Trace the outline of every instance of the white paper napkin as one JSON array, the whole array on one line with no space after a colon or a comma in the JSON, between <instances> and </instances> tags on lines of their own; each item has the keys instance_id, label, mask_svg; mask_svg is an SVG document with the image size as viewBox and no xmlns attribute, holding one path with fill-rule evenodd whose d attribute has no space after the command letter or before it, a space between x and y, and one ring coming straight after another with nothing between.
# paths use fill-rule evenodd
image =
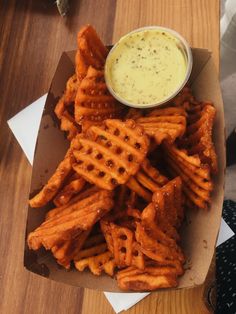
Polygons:
<instances>
[{"instance_id":1,"label":"white paper napkin","mask_svg":"<svg viewBox=\"0 0 236 314\"><path fill-rule=\"evenodd\" d=\"M36 141L41 118L43 111L44 106L47 95L46 94L40 98L20 112L8 121L9 126L17 140L27 157L31 165L33 164L33 160ZM118 313L131 307L147 296L150 293L116 293L104 292L106 297L112 306L115 312ZM221 244L227 240L234 235L233 231L230 228L222 218L220 231L218 237L217 246Z\"/></svg>"}]
</instances>

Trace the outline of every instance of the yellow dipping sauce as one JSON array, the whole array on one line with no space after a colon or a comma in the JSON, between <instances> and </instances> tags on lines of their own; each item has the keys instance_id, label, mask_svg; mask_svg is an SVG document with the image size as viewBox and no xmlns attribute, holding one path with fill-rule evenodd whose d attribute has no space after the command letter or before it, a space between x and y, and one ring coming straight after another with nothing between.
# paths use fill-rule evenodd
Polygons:
<instances>
[{"instance_id":1,"label":"yellow dipping sauce","mask_svg":"<svg viewBox=\"0 0 236 314\"><path fill-rule=\"evenodd\" d=\"M187 70L187 58L180 45L180 41L169 33L163 30L149 29L135 32L123 37L112 50L107 59L105 69L106 81L115 94L121 99L135 105L139 104L141 107L150 104L155 104L165 100L178 89L185 79Z\"/></svg>"}]
</instances>

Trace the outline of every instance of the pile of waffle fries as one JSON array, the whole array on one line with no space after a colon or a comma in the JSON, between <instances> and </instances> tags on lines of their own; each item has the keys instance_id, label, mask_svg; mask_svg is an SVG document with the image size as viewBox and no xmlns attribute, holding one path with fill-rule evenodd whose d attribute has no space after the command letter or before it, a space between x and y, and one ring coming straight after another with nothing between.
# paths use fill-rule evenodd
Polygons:
<instances>
[{"instance_id":1,"label":"pile of waffle fries","mask_svg":"<svg viewBox=\"0 0 236 314\"><path fill-rule=\"evenodd\" d=\"M42 207L51 201L54 206L47 214L43 223L27 237L29 248L36 250L43 246L46 250L50 250L59 264L69 270L73 264L78 271L83 271L87 268L95 275L107 274L116 278L118 285L122 290L149 291L161 288L177 287L179 278L184 272L185 257L181 248L179 230L184 217L185 210L208 210L211 202L210 194L213 188L212 176L217 172L217 160L212 139L212 130L216 110L211 102L198 102L193 96L189 87L185 87L179 94L164 107L144 110L129 108L119 103L108 91L104 77L104 65L108 51L93 28L89 25L82 28L78 34L78 46L75 62L75 73L67 82L64 93L55 108L55 113L60 122L61 131L66 131L70 146L64 158L42 190L29 201L31 207Z\"/></svg>"}]
</instances>

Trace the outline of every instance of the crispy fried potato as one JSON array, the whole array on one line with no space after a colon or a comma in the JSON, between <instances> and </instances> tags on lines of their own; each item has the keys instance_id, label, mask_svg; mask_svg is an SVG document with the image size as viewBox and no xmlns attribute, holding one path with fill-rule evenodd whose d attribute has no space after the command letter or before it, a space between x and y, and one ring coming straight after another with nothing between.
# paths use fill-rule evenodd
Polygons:
<instances>
[{"instance_id":1,"label":"crispy fried potato","mask_svg":"<svg viewBox=\"0 0 236 314\"><path fill-rule=\"evenodd\" d=\"M193 112L193 114L189 114L188 125L185 136L180 142L181 147L185 147L190 155L198 154L200 158L202 163L205 163L209 165L213 173L217 173L217 159L214 146L212 139L212 132L213 126L216 110L212 104L208 103L201 104L201 110L198 112Z\"/></svg>"},{"instance_id":2,"label":"crispy fried potato","mask_svg":"<svg viewBox=\"0 0 236 314\"><path fill-rule=\"evenodd\" d=\"M61 123L60 127L62 131L68 132L67 137L67 138L70 142L81 130L80 126L79 126L73 121L75 120L68 117L70 115L64 113L64 114L61 118Z\"/></svg>"},{"instance_id":3,"label":"crispy fried potato","mask_svg":"<svg viewBox=\"0 0 236 314\"><path fill-rule=\"evenodd\" d=\"M104 219L102 219L101 218L100 223L101 230L105 238L107 245L108 248L110 252L114 254L114 247L113 240L111 232L111 227L110 222Z\"/></svg>"},{"instance_id":4,"label":"crispy fried potato","mask_svg":"<svg viewBox=\"0 0 236 314\"><path fill-rule=\"evenodd\" d=\"M97 255L105 252L106 250L107 252L107 245L106 243L102 243L97 245L86 249L81 250L75 255L74 260L77 261L82 259L85 258Z\"/></svg>"},{"instance_id":5,"label":"crispy fried potato","mask_svg":"<svg viewBox=\"0 0 236 314\"><path fill-rule=\"evenodd\" d=\"M66 84L66 89L64 93L64 100L66 105L68 105L74 102L75 100L76 95L80 81L77 79L77 75L75 74L73 74L68 80Z\"/></svg>"},{"instance_id":6,"label":"crispy fried potato","mask_svg":"<svg viewBox=\"0 0 236 314\"><path fill-rule=\"evenodd\" d=\"M159 109L155 109L150 112L148 116L138 118L136 121L143 127L146 133L151 137L155 138L157 144L160 145L165 138L168 142L173 143L178 137L182 137L186 129L186 111L182 108L169 108Z\"/></svg>"},{"instance_id":7,"label":"crispy fried potato","mask_svg":"<svg viewBox=\"0 0 236 314\"><path fill-rule=\"evenodd\" d=\"M148 235L144 228L141 224L137 222L136 224L137 226L135 233L135 237L138 243L139 241L140 245L140 248L143 253L150 258L159 262L165 263L166 261L173 260L178 260L182 263L184 261L184 257L180 249L175 247L169 247L165 245L160 243Z\"/></svg>"},{"instance_id":8,"label":"crispy fried potato","mask_svg":"<svg viewBox=\"0 0 236 314\"><path fill-rule=\"evenodd\" d=\"M89 65L86 63L82 55L80 50L78 49L76 53L75 60L75 69L77 77L77 78L80 82L86 76L88 68Z\"/></svg>"},{"instance_id":9,"label":"crispy fried potato","mask_svg":"<svg viewBox=\"0 0 236 314\"><path fill-rule=\"evenodd\" d=\"M152 167L148 159L145 159L142 164L140 169L135 176L130 178L126 184L128 187L138 195L148 202L150 202L152 197L152 192L156 191L159 187L163 186L164 184L168 182L168 179L157 170L156 168Z\"/></svg>"},{"instance_id":10,"label":"crispy fried potato","mask_svg":"<svg viewBox=\"0 0 236 314\"><path fill-rule=\"evenodd\" d=\"M85 249L93 247L100 244L104 243L105 239L104 235L101 233L93 235L92 235L87 238L83 246L83 249Z\"/></svg>"},{"instance_id":11,"label":"crispy fried potato","mask_svg":"<svg viewBox=\"0 0 236 314\"><path fill-rule=\"evenodd\" d=\"M123 108L109 92L105 83L104 74L104 70L98 70L90 66L84 79L82 80L77 92L75 102L75 118L77 123L82 125L83 130L88 129L90 125L97 125L101 124L103 120L113 118L120 118Z\"/></svg>"},{"instance_id":12,"label":"crispy fried potato","mask_svg":"<svg viewBox=\"0 0 236 314\"><path fill-rule=\"evenodd\" d=\"M144 269L145 267L144 255L141 250L140 246L138 242L134 241L132 244L132 254L131 265L139 269Z\"/></svg>"},{"instance_id":13,"label":"crispy fried potato","mask_svg":"<svg viewBox=\"0 0 236 314\"><path fill-rule=\"evenodd\" d=\"M161 219L166 218L171 225L178 228L182 222L183 218L183 212L182 189L182 181L180 177L176 177L176 178L170 181L165 185L154 193L152 199L155 207L157 211L157 216Z\"/></svg>"},{"instance_id":14,"label":"crispy fried potato","mask_svg":"<svg viewBox=\"0 0 236 314\"><path fill-rule=\"evenodd\" d=\"M76 74L78 79L81 80L86 76L87 72L89 66L93 66L94 68L99 69L103 68L105 63L105 59L108 53L108 50L101 41L98 35L94 29L91 25L87 25L82 27L77 36L78 48L76 55L75 61L76 69Z\"/></svg>"},{"instance_id":15,"label":"crispy fried potato","mask_svg":"<svg viewBox=\"0 0 236 314\"><path fill-rule=\"evenodd\" d=\"M46 249L50 249L62 240L66 240L71 239L75 230L87 230L91 228L100 218L112 208L113 204L112 196L110 192L106 191L100 191L91 196L77 202L65 208L59 212L61 214L56 215L42 223L37 229L29 234L27 239L28 245L31 249L35 250L39 249L43 245Z\"/></svg>"},{"instance_id":16,"label":"crispy fried potato","mask_svg":"<svg viewBox=\"0 0 236 314\"><path fill-rule=\"evenodd\" d=\"M169 104L172 105L177 106L177 107L181 106L185 108L183 105L183 104L188 103L195 103L195 100L193 96L190 88L186 86L180 91L180 92L176 97L175 95L174 99L170 100Z\"/></svg>"},{"instance_id":17,"label":"crispy fried potato","mask_svg":"<svg viewBox=\"0 0 236 314\"><path fill-rule=\"evenodd\" d=\"M137 209L130 207L128 207L127 210L127 215L134 218L136 220L141 220L141 212Z\"/></svg>"},{"instance_id":18,"label":"crispy fried potato","mask_svg":"<svg viewBox=\"0 0 236 314\"><path fill-rule=\"evenodd\" d=\"M148 230L150 235L156 240L165 245L173 247L176 247L176 237L172 238L169 234L166 234L166 232L162 230L162 228L164 224L159 223L160 217L158 221L157 212L157 211L153 203L150 203L143 211L141 217L142 224L146 230ZM165 227L166 225L167 219L165 219Z\"/></svg>"},{"instance_id":19,"label":"crispy fried potato","mask_svg":"<svg viewBox=\"0 0 236 314\"><path fill-rule=\"evenodd\" d=\"M90 230L83 231L76 236L72 239L70 240L64 241L61 243L52 247L51 251L54 256L57 260L58 264L59 264L69 270L71 262L79 252L90 233L92 229L88 229Z\"/></svg>"},{"instance_id":20,"label":"crispy fried potato","mask_svg":"<svg viewBox=\"0 0 236 314\"><path fill-rule=\"evenodd\" d=\"M199 208L206 209L208 208L210 201L210 194L213 188L213 184L210 178L210 170L208 165L202 165L200 160L198 156L189 156L186 151L177 149L175 146L164 143L164 151L166 155L166 159L169 169L172 175L178 175L182 178L183 184L183 191L186 197Z\"/></svg>"},{"instance_id":21,"label":"crispy fried potato","mask_svg":"<svg viewBox=\"0 0 236 314\"><path fill-rule=\"evenodd\" d=\"M44 186L40 192L32 198L29 201L30 206L34 208L35 207L41 207L47 204L54 197L61 187L68 176L71 174L72 170L72 165L73 155L71 154L71 150L69 149L66 154L64 159L63 160L58 166L55 172Z\"/></svg>"},{"instance_id":22,"label":"crispy fried potato","mask_svg":"<svg viewBox=\"0 0 236 314\"><path fill-rule=\"evenodd\" d=\"M68 203L74 195L78 194L83 188L86 182L83 178L79 177L78 177L66 184L63 188L56 196L53 201L56 206L59 207L68 204Z\"/></svg>"},{"instance_id":23,"label":"crispy fried potato","mask_svg":"<svg viewBox=\"0 0 236 314\"><path fill-rule=\"evenodd\" d=\"M60 127L62 131L64 131L68 132L68 137L67 135L68 140L70 140L75 137L75 135L81 131L81 127L76 123L74 117L73 119L73 114L69 113L69 111L73 111L74 109L72 108L74 103L79 84L76 74L75 74L69 78L66 85L66 89L55 107L54 111L57 117L60 121Z\"/></svg>"},{"instance_id":24,"label":"crispy fried potato","mask_svg":"<svg viewBox=\"0 0 236 314\"><path fill-rule=\"evenodd\" d=\"M48 220L52 218L57 216L58 217L65 212L65 209L67 212L72 211L76 208L76 204L80 201L87 198L92 196L101 190L94 186L87 189L81 193L75 196L65 205L51 209L46 215L46 220Z\"/></svg>"},{"instance_id":25,"label":"crispy fried potato","mask_svg":"<svg viewBox=\"0 0 236 314\"><path fill-rule=\"evenodd\" d=\"M110 223L111 233L114 250L114 254L115 262L118 267L121 267L130 266L132 261L132 250L133 236L133 232L127 228L121 227L116 225L112 223Z\"/></svg>"},{"instance_id":26,"label":"crispy fried potato","mask_svg":"<svg viewBox=\"0 0 236 314\"><path fill-rule=\"evenodd\" d=\"M87 62L87 64L95 66L101 67L104 65L106 57L108 53L108 50L104 45L95 30L91 25L87 25L83 27L82 27L78 34L77 41L78 39L78 47ZM87 59L85 58L88 57Z\"/></svg>"},{"instance_id":27,"label":"crispy fried potato","mask_svg":"<svg viewBox=\"0 0 236 314\"><path fill-rule=\"evenodd\" d=\"M100 275L103 270L107 272L109 275L113 275L115 264L114 262L110 263L113 259L112 253L109 251L105 252L96 256L93 256L76 261L74 263L77 270L82 271L87 267L89 268L91 272L95 275Z\"/></svg>"},{"instance_id":28,"label":"crispy fried potato","mask_svg":"<svg viewBox=\"0 0 236 314\"><path fill-rule=\"evenodd\" d=\"M176 275L171 267L158 267L151 269L146 268L143 270L137 269L133 267L129 267L124 270L119 271L117 275L117 281L118 285L122 290L145 291L150 291L155 290L159 288L163 288L176 287L177 283Z\"/></svg>"},{"instance_id":29,"label":"crispy fried potato","mask_svg":"<svg viewBox=\"0 0 236 314\"><path fill-rule=\"evenodd\" d=\"M81 146L79 149L74 149L73 152L76 161L73 165L73 169L82 177L86 180L104 189L113 190L117 185L126 183L130 176L135 174L138 170L148 150L149 141L147 137L143 132L142 128L136 125L133 120L128 120L124 122L115 119L111 120L105 120L104 127L97 127L93 126L89 128L84 138L78 136L78 141Z\"/></svg>"},{"instance_id":30,"label":"crispy fried potato","mask_svg":"<svg viewBox=\"0 0 236 314\"><path fill-rule=\"evenodd\" d=\"M137 181L136 177L130 177L126 184L130 189L136 193L145 200L145 201L150 202L152 198L152 193L151 193L145 188Z\"/></svg>"},{"instance_id":31,"label":"crispy fried potato","mask_svg":"<svg viewBox=\"0 0 236 314\"><path fill-rule=\"evenodd\" d=\"M129 108L129 109L125 117L125 119L130 119L135 120L142 117L143 115L143 111L141 109L133 108Z\"/></svg>"}]
</instances>

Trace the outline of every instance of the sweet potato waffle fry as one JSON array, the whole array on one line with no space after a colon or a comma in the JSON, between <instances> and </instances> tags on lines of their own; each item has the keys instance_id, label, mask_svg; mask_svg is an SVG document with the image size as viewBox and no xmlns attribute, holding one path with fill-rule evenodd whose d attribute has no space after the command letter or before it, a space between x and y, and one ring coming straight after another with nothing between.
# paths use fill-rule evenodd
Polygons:
<instances>
[{"instance_id":1,"label":"sweet potato waffle fry","mask_svg":"<svg viewBox=\"0 0 236 314\"><path fill-rule=\"evenodd\" d=\"M104 70L98 70L90 66L85 77L81 82L76 95L75 102L75 119L77 123L82 125L83 130L86 130L90 125L94 124L99 125L103 120L111 118L116 118L121 117L122 107L114 98L109 92L105 83L104 74Z\"/></svg>"},{"instance_id":2,"label":"sweet potato waffle fry","mask_svg":"<svg viewBox=\"0 0 236 314\"><path fill-rule=\"evenodd\" d=\"M108 251L105 251L107 252L94 256L93 256L76 261L74 263L77 270L82 271L87 267L89 267L90 271L95 275L100 275L103 270L108 274L111 276L113 275L115 266L115 263L113 259L112 253Z\"/></svg>"},{"instance_id":3,"label":"sweet potato waffle fry","mask_svg":"<svg viewBox=\"0 0 236 314\"><path fill-rule=\"evenodd\" d=\"M182 137L184 135L186 128L186 113L183 108L169 107L170 108L159 109L155 109L150 112L147 116L138 118L136 121L138 123L143 127L145 131L149 136L154 138L159 146L164 139L168 141L169 143L173 143L178 137Z\"/></svg>"},{"instance_id":4,"label":"sweet potato waffle fry","mask_svg":"<svg viewBox=\"0 0 236 314\"><path fill-rule=\"evenodd\" d=\"M178 277L184 274L185 257L180 245L180 230L186 206L190 210L209 208L210 194L213 188L211 174L217 171L217 162L212 139L212 131L216 108L210 103L196 101L189 87L184 87L182 91L164 107L153 109L130 109L125 112L124 107L115 100L108 91L104 78L104 66L108 50L103 44L93 28L88 24L78 33L78 48L75 59L75 73L68 80L63 94L55 108L55 113L61 124L61 130L66 131L70 147L63 160L41 191L29 201L31 207L41 207L49 203L55 207L47 212L44 223L28 234L27 242L30 249L37 250L43 246L46 250L50 250L59 265L69 270L73 262L78 272L88 269L95 275L100 276L102 272L116 277L119 288L123 290L147 291L178 286Z\"/></svg>"},{"instance_id":5,"label":"sweet potato waffle fry","mask_svg":"<svg viewBox=\"0 0 236 314\"><path fill-rule=\"evenodd\" d=\"M97 69L103 68L107 54L108 54L108 50L102 42L99 37L94 28L90 25L85 25L87 26L82 27L78 34L77 39L78 45L78 49L76 57L76 72L78 79L82 79L86 76L87 70L90 65Z\"/></svg>"},{"instance_id":6,"label":"sweet potato waffle fry","mask_svg":"<svg viewBox=\"0 0 236 314\"><path fill-rule=\"evenodd\" d=\"M73 157L71 151L71 149L69 149L66 154L65 157L61 163L60 163L55 172L48 181L47 183L42 189L39 193L29 200L29 203L31 207L41 207L47 204L56 194L61 187L63 183L70 174L71 174L72 170L72 161Z\"/></svg>"},{"instance_id":7,"label":"sweet potato waffle fry","mask_svg":"<svg viewBox=\"0 0 236 314\"><path fill-rule=\"evenodd\" d=\"M145 291L150 291L162 288L177 287L177 277L174 268L168 267L164 267L159 267L155 268L147 267L143 270L137 269L139 268L130 267L120 271L117 274L117 279L118 285L122 290Z\"/></svg>"},{"instance_id":8,"label":"sweet potato waffle fry","mask_svg":"<svg viewBox=\"0 0 236 314\"><path fill-rule=\"evenodd\" d=\"M215 173L217 172L217 159L212 138L212 134L213 124L216 112L216 111L212 104L208 103L199 104L200 110L197 111L193 109L189 114L188 121L188 125L185 136L180 142L180 146L188 150L188 153L192 155L198 154L200 159L202 163L207 164L210 166L212 172Z\"/></svg>"},{"instance_id":9,"label":"sweet potato waffle fry","mask_svg":"<svg viewBox=\"0 0 236 314\"><path fill-rule=\"evenodd\" d=\"M145 159L142 164L140 169L135 176L130 178L126 184L128 187L138 195L148 202L150 202L152 198L152 193L156 191L159 187L163 186L164 184L168 182L168 179L157 170L156 168L152 167L148 159Z\"/></svg>"},{"instance_id":10,"label":"sweet potato waffle fry","mask_svg":"<svg viewBox=\"0 0 236 314\"><path fill-rule=\"evenodd\" d=\"M86 180L104 189L113 190L117 185L126 183L130 176L135 174L138 170L141 163L144 159L148 149L149 141L142 129L132 120L127 120L124 122L114 119L105 120L104 127L93 126L88 129L84 137L78 137L78 141L80 145L79 149L74 149L73 152L76 161L73 165L73 169Z\"/></svg>"},{"instance_id":11,"label":"sweet potato waffle fry","mask_svg":"<svg viewBox=\"0 0 236 314\"><path fill-rule=\"evenodd\" d=\"M84 243L89 235L91 231L91 229L87 229L89 230L83 231L74 238L70 240L66 240L52 247L51 249L53 256L57 259L57 263L64 267L64 268L69 269L71 265L71 261L74 260L78 253L81 249Z\"/></svg>"},{"instance_id":12,"label":"sweet potato waffle fry","mask_svg":"<svg viewBox=\"0 0 236 314\"><path fill-rule=\"evenodd\" d=\"M40 248L43 245L46 249L50 249L59 243L64 240L69 240L73 238L75 233L81 232L89 229L104 215L113 207L112 195L109 191L100 191L89 197L85 198L74 203L70 206L64 208L56 215L48 219L39 226L35 231L31 232L28 236L28 243L29 247L35 250Z\"/></svg>"},{"instance_id":13,"label":"sweet potato waffle fry","mask_svg":"<svg viewBox=\"0 0 236 314\"><path fill-rule=\"evenodd\" d=\"M200 159L197 155L193 156L189 156L185 150L181 150L177 148L166 143L164 143L164 151L166 155L166 160L168 164L170 173L175 176L178 175L182 178L183 184L183 190L187 199L189 200L189 203L193 204L199 208L206 209L209 207L210 199L210 194L213 188L213 184L210 175L210 170L208 164L202 164Z\"/></svg>"},{"instance_id":14,"label":"sweet potato waffle fry","mask_svg":"<svg viewBox=\"0 0 236 314\"><path fill-rule=\"evenodd\" d=\"M77 194L82 190L86 183L86 181L82 178L80 177L76 174L74 174L71 179L56 196L53 201L56 206L59 207L67 204L73 196Z\"/></svg>"},{"instance_id":15,"label":"sweet potato waffle fry","mask_svg":"<svg viewBox=\"0 0 236 314\"><path fill-rule=\"evenodd\" d=\"M88 122L96 120L97 116L100 116L100 120L109 117L117 117L120 112L118 109L120 107L111 95L108 96L108 92L105 85L101 90L101 85L88 84L92 79L96 80L104 81L103 69L108 50L103 44L93 27L91 25L87 25L82 28L78 34L78 48L75 59L75 73L68 80L66 84L66 88L62 96L55 107L55 113L61 124L61 130L68 132L68 139L70 140L75 137L75 135L81 131L80 124L82 117L85 119L84 127L88 127ZM100 109L100 105L109 107L103 115L95 109ZM112 102L117 105L115 109L111 105ZM99 97L99 93L103 92L103 98ZM94 68L90 72L88 70L90 66ZM92 92L93 94L92 98L90 97ZM110 97L109 102L106 100ZM84 77L88 74L87 78ZM95 104L94 108L91 107Z\"/></svg>"}]
</instances>

